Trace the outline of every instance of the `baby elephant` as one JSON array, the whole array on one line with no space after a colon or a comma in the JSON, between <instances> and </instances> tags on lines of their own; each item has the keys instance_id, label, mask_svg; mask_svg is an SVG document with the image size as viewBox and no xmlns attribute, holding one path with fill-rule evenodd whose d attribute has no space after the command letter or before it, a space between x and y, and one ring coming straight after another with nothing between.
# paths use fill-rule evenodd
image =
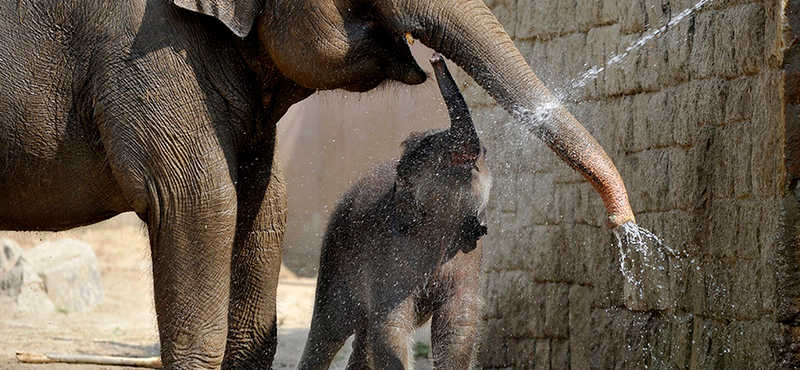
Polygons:
<instances>
[{"instance_id":1,"label":"baby elephant","mask_svg":"<svg viewBox=\"0 0 800 370\"><path fill-rule=\"evenodd\" d=\"M411 365L411 336L414 330L432 317L432 337L434 364L437 369L465 369L473 367L476 359L479 322L482 246L479 240L486 232L484 213L491 186L491 174L485 163L485 154L466 105L441 56L435 54L431 59L443 98L447 104L451 120L450 128L412 135L404 143L402 158L375 167L343 196L331 218L322 248L315 305L310 331L299 369L327 369L335 355L349 336L356 333L352 352L347 369L409 369Z\"/></svg>"}]
</instances>

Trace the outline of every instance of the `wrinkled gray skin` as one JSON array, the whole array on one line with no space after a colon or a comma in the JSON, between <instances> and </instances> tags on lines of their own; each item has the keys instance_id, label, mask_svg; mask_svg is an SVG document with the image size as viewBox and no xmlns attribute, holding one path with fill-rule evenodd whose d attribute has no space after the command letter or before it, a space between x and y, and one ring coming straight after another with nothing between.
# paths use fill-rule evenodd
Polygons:
<instances>
[{"instance_id":1,"label":"wrinkled gray skin","mask_svg":"<svg viewBox=\"0 0 800 370\"><path fill-rule=\"evenodd\" d=\"M510 112L523 119L527 115L514 107L534 107L552 98L481 0L173 0L24 0L0 2L0 228L15 230L62 230L101 221L122 212L134 211L147 223L152 249L155 302L165 368L270 368L276 344L275 297L286 211L285 190L275 145L275 123L292 104L321 89L369 90L390 79L413 85L425 81L425 74L413 60L403 37L407 32L460 65ZM601 148L565 110L559 109L536 131L572 166L582 170L595 185L624 195L624 186ZM609 210L628 209L626 198L614 197Z\"/></svg>"},{"instance_id":2,"label":"wrinkled gray skin","mask_svg":"<svg viewBox=\"0 0 800 370\"><path fill-rule=\"evenodd\" d=\"M308 340L298 370L327 370L333 358L349 336L355 333L354 346L347 369L409 369L412 357L409 347L413 331L432 317L432 339L434 364L437 369L469 369L475 365L481 301L479 294L482 248L479 238L485 234L484 212L491 186L491 174L485 162L485 153L471 120L467 106L439 56L434 56L432 63L451 117L451 128L414 135L404 143L404 151L400 159L376 166L345 194L332 215L322 247L314 311Z\"/></svg>"}]
</instances>

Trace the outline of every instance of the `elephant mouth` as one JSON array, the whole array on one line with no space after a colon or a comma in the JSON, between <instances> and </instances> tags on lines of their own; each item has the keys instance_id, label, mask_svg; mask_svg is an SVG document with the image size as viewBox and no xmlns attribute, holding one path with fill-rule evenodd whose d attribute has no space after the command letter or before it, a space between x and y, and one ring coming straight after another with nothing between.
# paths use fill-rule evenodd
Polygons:
<instances>
[{"instance_id":1,"label":"elephant mouth","mask_svg":"<svg viewBox=\"0 0 800 370\"><path fill-rule=\"evenodd\" d=\"M345 91L364 92L392 82L399 82L404 84L413 85L424 83L428 76L415 59L411 50L413 39L410 34L395 35L391 33L377 22L369 22L367 26L362 26L357 34L351 34L350 38L354 47L352 53L354 57L352 66L360 63L371 64L379 67L371 77L358 79L342 87Z\"/></svg>"}]
</instances>

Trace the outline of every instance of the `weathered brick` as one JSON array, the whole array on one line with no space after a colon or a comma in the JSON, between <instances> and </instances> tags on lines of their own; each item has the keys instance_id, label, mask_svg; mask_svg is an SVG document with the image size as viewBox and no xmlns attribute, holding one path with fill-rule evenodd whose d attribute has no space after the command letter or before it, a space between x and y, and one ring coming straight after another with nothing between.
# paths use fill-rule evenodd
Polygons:
<instances>
[{"instance_id":1,"label":"weathered brick","mask_svg":"<svg viewBox=\"0 0 800 370\"><path fill-rule=\"evenodd\" d=\"M668 188L666 197L664 200L667 209L674 210L689 210L694 204L694 192L697 186L698 180L698 176L696 168L691 155L687 150L677 147L666 149L668 160L668 167L664 169L668 174Z\"/></svg>"},{"instance_id":2,"label":"weathered brick","mask_svg":"<svg viewBox=\"0 0 800 370\"><path fill-rule=\"evenodd\" d=\"M589 369L590 349L590 343L593 337L591 333L591 288L579 285L570 286L569 297L569 354L569 366L565 366L560 368L581 369Z\"/></svg>"},{"instance_id":3,"label":"weathered brick","mask_svg":"<svg viewBox=\"0 0 800 370\"><path fill-rule=\"evenodd\" d=\"M731 305L734 312L734 318L741 320L756 320L762 317L763 312L762 309L761 295L762 289L759 277L761 274L761 262L757 261L739 260L730 267L733 279L731 299Z\"/></svg>"},{"instance_id":4,"label":"weathered brick","mask_svg":"<svg viewBox=\"0 0 800 370\"><path fill-rule=\"evenodd\" d=\"M629 156L629 165L628 182L637 185L628 189L631 203L634 205L636 211L640 212L644 211L649 212L663 210L664 204L662 200L666 198L669 192L668 181L669 177L669 173L663 169L668 168L669 156L667 151L658 149L654 150L649 150Z\"/></svg>"},{"instance_id":5,"label":"weathered brick","mask_svg":"<svg viewBox=\"0 0 800 370\"><path fill-rule=\"evenodd\" d=\"M545 324L544 333L547 338L560 339L567 339L569 335L569 287L565 284L547 283L544 288L546 293L545 306Z\"/></svg>"},{"instance_id":6,"label":"weathered brick","mask_svg":"<svg viewBox=\"0 0 800 370\"><path fill-rule=\"evenodd\" d=\"M627 34L640 32L644 31L647 24L646 18L647 18L645 6L645 2L640 1L629 3L624 3L619 9L620 13L620 17L619 21L622 27L622 32Z\"/></svg>"},{"instance_id":7,"label":"weathered brick","mask_svg":"<svg viewBox=\"0 0 800 370\"><path fill-rule=\"evenodd\" d=\"M694 16L694 34L691 41L692 47L689 70L691 75L697 78L707 78L714 75L714 62L716 53L715 48L715 35L717 31L716 24L716 10L699 13Z\"/></svg>"},{"instance_id":8,"label":"weathered brick","mask_svg":"<svg viewBox=\"0 0 800 370\"><path fill-rule=\"evenodd\" d=\"M540 340L524 339L515 339L510 342L510 352L517 356L509 363L514 365L515 368L526 369L539 369L536 367L537 345Z\"/></svg>"},{"instance_id":9,"label":"weathered brick","mask_svg":"<svg viewBox=\"0 0 800 370\"><path fill-rule=\"evenodd\" d=\"M697 120L698 124L717 125L721 125L725 123L725 114L724 109L726 105L726 100L729 93L729 86L726 80L715 78L710 78L712 79L693 81L692 84L693 94L695 105L690 109L695 109L698 115Z\"/></svg>"},{"instance_id":10,"label":"weathered brick","mask_svg":"<svg viewBox=\"0 0 800 370\"><path fill-rule=\"evenodd\" d=\"M535 369L540 370L538 369L550 370L551 368L550 364L551 358L551 351L550 340L538 340L536 344L535 361Z\"/></svg>"},{"instance_id":11,"label":"weathered brick","mask_svg":"<svg viewBox=\"0 0 800 370\"><path fill-rule=\"evenodd\" d=\"M692 352L690 364L690 369L727 369L724 365L728 357L732 356L730 343L731 337L728 327L713 320L695 317L694 323L692 343Z\"/></svg>"},{"instance_id":12,"label":"weathered brick","mask_svg":"<svg viewBox=\"0 0 800 370\"><path fill-rule=\"evenodd\" d=\"M570 341L564 340L551 340L550 345L551 346L550 353L550 367L553 369L570 369Z\"/></svg>"},{"instance_id":13,"label":"weathered brick","mask_svg":"<svg viewBox=\"0 0 800 370\"><path fill-rule=\"evenodd\" d=\"M626 6L623 4L621 5L619 0L606 0L602 2L601 17L600 24L606 24L616 22L618 22L620 17L620 8Z\"/></svg>"},{"instance_id":14,"label":"weathered brick","mask_svg":"<svg viewBox=\"0 0 800 370\"><path fill-rule=\"evenodd\" d=\"M753 112L753 103L759 101L760 97L754 95L753 87L753 83L759 81L749 76L744 76L731 81L729 87L731 92L728 97L725 109L726 114L725 119L726 122L736 122L751 119Z\"/></svg>"},{"instance_id":15,"label":"weathered brick","mask_svg":"<svg viewBox=\"0 0 800 370\"><path fill-rule=\"evenodd\" d=\"M688 80L690 76L689 72L690 68L692 48L693 22L690 16L689 18L670 26L662 37L664 37L667 54L667 64L666 73L660 73L664 78L664 83L672 85L682 83ZM681 13L673 8L673 15ZM670 0L670 6L674 8L674 3Z\"/></svg>"},{"instance_id":16,"label":"weathered brick","mask_svg":"<svg viewBox=\"0 0 800 370\"><path fill-rule=\"evenodd\" d=\"M759 67L763 66L764 48L764 10L762 4L749 4L727 9L718 13L717 20L715 24L715 67L720 76L730 78L744 74L751 74L757 72Z\"/></svg>"},{"instance_id":17,"label":"weathered brick","mask_svg":"<svg viewBox=\"0 0 800 370\"><path fill-rule=\"evenodd\" d=\"M521 0L517 2L517 18L520 22L516 28L516 36L523 39L534 38L548 38L549 35L556 34L559 27L557 21L557 16L558 2L545 1Z\"/></svg>"},{"instance_id":18,"label":"weathered brick","mask_svg":"<svg viewBox=\"0 0 800 370\"><path fill-rule=\"evenodd\" d=\"M577 0L576 7L575 20L579 30L588 30L603 23L601 19L602 18L603 6L606 1L600 0Z\"/></svg>"},{"instance_id":19,"label":"weathered brick","mask_svg":"<svg viewBox=\"0 0 800 370\"><path fill-rule=\"evenodd\" d=\"M479 361L486 367L503 367L511 365L512 362L509 361L509 348L508 337L505 332L505 321L502 319L491 319L484 323L484 328L482 336L482 342L479 353ZM519 352L514 351L512 355L515 359Z\"/></svg>"}]
</instances>

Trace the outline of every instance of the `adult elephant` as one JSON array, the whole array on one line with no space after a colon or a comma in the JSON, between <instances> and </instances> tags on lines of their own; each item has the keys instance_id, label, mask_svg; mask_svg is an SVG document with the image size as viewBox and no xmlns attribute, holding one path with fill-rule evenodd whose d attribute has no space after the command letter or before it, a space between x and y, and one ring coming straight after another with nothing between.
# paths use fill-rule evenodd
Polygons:
<instances>
[{"instance_id":1,"label":"adult elephant","mask_svg":"<svg viewBox=\"0 0 800 370\"><path fill-rule=\"evenodd\" d=\"M292 104L321 89L370 90L388 79L416 85L427 78L410 54L403 35L409 34L455 61L518 119L540 118L533 130L595 185L606 202L612 227L633 219L622 182L609 158L578 122L561 107L537 116L522 108L548 105L553 99L522 58L505 32L480 0L178 0L109 0L105 1L25 0L0 2L0 228L16 230L60 230L92 223L131 210L147 223L152 250L155 300L163 358L166 368L270 368L276 344L275 296L285 218L285 191L275 146L275 123Z\"/></svg>"}]
</instances>

